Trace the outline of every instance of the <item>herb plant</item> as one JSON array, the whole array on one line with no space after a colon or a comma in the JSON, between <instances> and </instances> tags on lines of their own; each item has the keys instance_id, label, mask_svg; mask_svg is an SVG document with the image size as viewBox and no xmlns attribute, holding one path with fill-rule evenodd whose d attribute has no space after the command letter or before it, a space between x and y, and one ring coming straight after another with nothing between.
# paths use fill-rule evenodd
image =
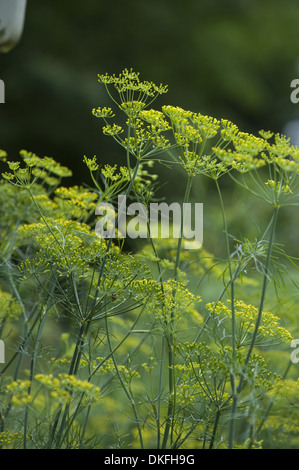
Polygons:
<instances>
[{"instance_id":1,"label":"herb plant","mask_svg":"<svg viewBox=\"0 0 299 470\"><path fill-rule=\"evenodd\" d=\"M124 151L124 163L121 167L99 162L97 158L84 156L83 161L90 171L90 182L81 186L66 187L62 183L72 172L49 157L41 158L29 151L20 151L20 161L8 161L4 150L0 155L7 168L0 183L1 219L0 333L6 349L6 362L1 365L0 400L0 444L2 448L186 448L190 449L298 447L298 381L291 375L290 344L295 335L296 283L296 260L284 252L283 245L276 240L278 217L285 207L297 204L298 193L299 151L285 136L264 130L257 136L241 131L234 123L169 105L157 110L152 107L157 97L167 92L168 87L141 80L138 73L125 69L119 76L99 75L99 81L111 98L112 107L97 107L91 113L103 123L103 134L113 139ZM197 199L195 181L208 178L210 190L217 195L223 227L218 236L224 238L226 254L222 260L184 237L152 238L150 230L144 243L128 249L120 233L114 238L101 238L96 230L98 204L108 202L114 205L120 194L147 207L155 199L160 177L153 172L160 165L166 165L170 173L181 172L185 187L183 204ZM223 177L272 209L270 217L253 241L245 235L237 239L230 235L222 185Z\"/></svg>"}]
</instances>

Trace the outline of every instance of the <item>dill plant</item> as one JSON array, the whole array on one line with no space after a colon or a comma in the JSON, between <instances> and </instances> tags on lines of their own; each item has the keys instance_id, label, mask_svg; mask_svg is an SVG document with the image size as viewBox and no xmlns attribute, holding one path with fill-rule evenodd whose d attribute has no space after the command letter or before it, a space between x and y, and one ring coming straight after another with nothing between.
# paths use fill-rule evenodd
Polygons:
<instances>
[{"instance_id":1,"label":"dill plant","mask_svg":"<svg viewBox=\"0 0 299 470\"><path fill-rule=\"evenodd\" d=\"M292 319L284 323L272 310L280 304L267 306L267 291L275 282L275 276L285 277L280 259L296 264L275 241L278 213L284 206L296 204L299 163L299 152L284 136L262 131L258 137L241 131L232 122L168 105L157 111L151 107L157 97L167 92L167 87L140 80L139 73L126 69L118 75L98 75L112 102L112 107L96 107L91 112L103 122L102 134L113 139L124 151L124 166L99 165L96 155L82 159L90 171L91 185L67 187L61 184L63 179L72 175L71 170L48 157L41 158L31 152L20 151L20 161L7 161L7 154L1 150L0 157L9 166L0 184L1 214L1 336L9 343L9 359L1 368L1 388L0 443L1 447L38 448L99 448L103 447L168 448L251 448L272 446L266 432L277 428L276 407L289 391L292 397L298 383L287 378L291 363L285 360L286 371L281 376L268 359L293 339L287 325L294 329ZM95 233L97 204L105 202L114 203L118 195L123 195L147 206L154 199L158 176L151 171L158 164L166 165L175 172L179 167L185 177L184 203L194 200L194 181L199 178L210 178L218 196L227 256L220 260L202 247L194 246L192 251L184 238L153 239L149 225L146 244L133 252L126 252L122 238L101 238ZM221 181L223 175L272 206L273 213L263 235L255 240L230 238ZM207 302L205 289L210 283L213 296ZM249 302L248 291L255 301ZM284 430L287 425L287 409Z\"/></svg>"}]
</instances>

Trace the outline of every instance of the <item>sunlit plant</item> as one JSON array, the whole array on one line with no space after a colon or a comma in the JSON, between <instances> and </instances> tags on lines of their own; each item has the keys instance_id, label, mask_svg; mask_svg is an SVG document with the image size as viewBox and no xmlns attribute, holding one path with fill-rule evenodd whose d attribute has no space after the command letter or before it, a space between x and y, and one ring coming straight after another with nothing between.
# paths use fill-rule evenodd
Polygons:
<instances>
[{"instance_id":1,"label":"sunlit plant","mask_svg":"<svg viewBox=\"0 0 299 470\"><path fill-rule=\"evenodd\" d=\"M95 107L91 113L102 122L103 135L114 140L124 152L123 165L100 164L96 156L82 158L90 173L88 185L66 187L61 183L73 173L50 157L41 157L22 149L19 160L9 161L5 152L0 151L0 158L6 166L0 185L1 236L0 331L7 347L7 361L1 366L0 410L0 446L4 448L101 448L110 447L141 448L252 448L273 446L266 434L277 427L276 405L295 390L297 381L286 382L290 364L288 356L280 369L275 367L275 353L283 354L293 338L294 321L280 314L281 305L273 295L277 275L287 284L287 274L281 261L297 264L275 241L278 215L285 206L297 204L298 191L299 151L284 136L263 131L257 136L241 131L234 123L169 105L158 110L151 108L157 97L167 92L166 86L142 80L134 70L125 69L118 75L99 75L99 83L104 86L112 102L111 107ZM121 237L101 238L96 230L98 204L115 202L120 194L147 207L156 197L159 164L165 166L176 175L179 168L185 179L184 204L196 199L194 180L206 178L219 199L219 215L222 219L226 251L223 259L218 259L202 246L187 250L183 237L154 239L149 228L146 243L128 248ZM227 215L221 183L224 177L272 207L272 214L263 234L251 241L246 235L234 239L229 235ZM283 431L286 432L288 408L285 404Z\"/></svg>"}]
</instances>

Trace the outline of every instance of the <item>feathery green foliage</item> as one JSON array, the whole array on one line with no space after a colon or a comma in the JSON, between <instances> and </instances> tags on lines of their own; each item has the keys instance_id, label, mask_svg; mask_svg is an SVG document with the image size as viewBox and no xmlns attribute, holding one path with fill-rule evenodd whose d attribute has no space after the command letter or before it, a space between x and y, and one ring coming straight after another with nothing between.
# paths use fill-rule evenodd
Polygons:
<instances>
[{"instance_id":1,"label":"feathery green foliage","mask_svg":"<svg viewBox=\"0 0 299 470\"><path fill-rule=\"evenodd\" d=\"M167 92L167 87L140 80L138 72L126 69L118 76L100 75L99 80L112 99L112 108L98 106L91 113L103 121L103 135L112 138L124 149L124 164L118 168L86 156L82 159L90 172L92 186L65 187L62 183L72 172L49 157L42 158L24 150L20 152L20 161L10 161L2 150L0 156L8 167L0 184L1 275L0 280L0 331L7 347L6 362L1 366L0 399L0 447L5 448L101 448L105 447L156 448L249 448L285 446L287 432L293 435L290 447L298 447L296 432L299 418L287 399L296 401L297 381L286 375L290 365L290 343L297 333L295 319L281 299L288 299L289 277L284 263L295 269L296 263L275 240L278 215L284 206L297 204L299 151L284 136L263 131L257 136L240 131L234 123L168 105L159 110L151 108L156 98ZM159 164L167 165L171 171L181 168L185 177L184 203L194 200L193 183L196 178L210 178L220 199L219 215L223 220L226 257L218 259L202 246L187 249L182 238L154 239L149 235L142 247L128 249L121 238L101 238L96 231L95 209L100 202L114 203L120 194L148 206L154 200L157 177L152 168ZM255 240L229 238L227 217L221 189L223 175L272 206L271 219ZM278 277L286 289L286 294L273 295L279 290ZM292 423L287 419L292 407ZM277 367L275 358L278 353L280 361Z\"/></svg>"}]
</instances>

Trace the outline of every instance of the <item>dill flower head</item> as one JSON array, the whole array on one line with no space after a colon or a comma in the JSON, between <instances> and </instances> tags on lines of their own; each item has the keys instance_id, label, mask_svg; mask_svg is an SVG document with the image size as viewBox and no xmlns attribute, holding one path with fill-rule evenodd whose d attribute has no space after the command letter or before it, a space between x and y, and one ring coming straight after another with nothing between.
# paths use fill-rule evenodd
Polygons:
<instances>
[{"instance_id":1,"label":"dill flower head","mask_svg":"<svg viewBox=\"0 0 299 470\"><path fill-rule=\"evenodd\" d=\"M242 174L247 173L253 170L256 170L266 165L265 160L261 157L261 153L267 146L267 142L260 138L248 133L240 132L234 125L225 123L223 128L221 134L226 144L223 146L220 145L212 148L214 153L228 168L233 169ZM229 141L229 146L227 145L227 141Z\"/></svg>"},{"instance_id":2,"label":"dill flower head","mask_svg":"<svg viewBox=\"0 0 299 470\"><path fill-rule=\"evenodd\" d=\"M262 314L262 320L258 330L258 335L256 345L273 345L281 343L288 343L293 339L289 331L280 325L278 317L270 312L263 312ZM238 333L237 345L241 348L249 344L253 332L258 314L258 308L252 305L246 303L240 300L235 300L234 305L234 309L235 317L238 323ZM221 318L224 320L231 317L230 299L227 306L224 302L213 302L206 305L207 310L209 311L213 318Z\"/></svg>"},{"instance_id":3,"label":"dill flower head","mask_svg":"<svg viewBox=\"0 0 299 470\"><path fill-rule=\"evenodd\" d=\"M189 175L194 176L198 174L203 174L214 179L218 178L227 171L226 165L215 156L212 152L205 154L208 141L217 137L220 126L220 121L215 118L186 110L179 107L169 106L162 106L163 113L169 118L175 143L178 150L178 156L177 160L180 165Z\"/></svg>"},{"instance_id":4,"label":"dill flower head","mask_svg":"<svg viewBox=\"0 0 299 470\"><path fill-rule=\"evenodd\" d=\"M107 119L108 118L113 118L115 115L110 107L99 107L97 108L93 108L92 113L95 117L103 118Z\"/></svg>"},{"instance_id":5,"label":"dill flower head","mask_svg":"<svg viewBox=\"0 0 299 470\"><path fill-rule=\"evenodd\" d=\"M109 85L111 85L115 88L119 95L121 103L128 102L132 102L135 100L145 103L149 101L153 101L158 95L166 93L168 90L167 86L161 84L157 86L154 82L140 80L140 74L131 69L125 68L118 76L106 74L104 75L98 75L99 82L104 84L107 90Z\"/></svg>"},{"instance_id":6,"label":"dill flower head","mask_svg":"<svg viewBox=\"0 0 299 470\"><path fill-rule=\"evenodd\" d=\"M103 132L105 135L114 136L121 134L123 131L122 127L114 123L111 125L107 125L103 127Z\"/></svg>"},{"instance_id":7,"label":"dill flower head","mask_svg":"<svg viewBox=\"0 0 299 470\"><path fill-rule=\"evenodd\" d=\"M62 178L72 176L72 171L65 166L63 166L52 158L46 156L42 158L39 157L32 152L29 152L21 149L20 154L26 166L22 169L20 161L8 161L7 164L12 173L7 172L2 174L3 178L7 180L14 185L29 188L38 181L45 183L49 186L58 186Z\"/></svg>"}]
</instances>

